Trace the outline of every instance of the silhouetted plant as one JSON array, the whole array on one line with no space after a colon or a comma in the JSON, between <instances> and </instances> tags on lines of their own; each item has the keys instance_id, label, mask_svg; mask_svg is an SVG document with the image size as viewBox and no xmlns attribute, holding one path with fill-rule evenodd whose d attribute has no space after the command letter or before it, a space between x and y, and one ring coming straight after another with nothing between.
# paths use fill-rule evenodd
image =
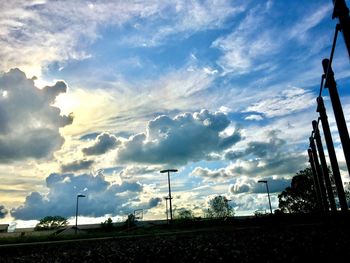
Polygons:
<instances>
[{"instance_id":1,"label":"silhouetted plant","mask_svg":"<svg viewBox=\"0 0 350 263\"><path fill-rule=\"evenodd\" d=\"M316 210L317 204L316 193L315 195L313 180L313 176L311 168L307 168L300 171L293 177L291 182L291 186L287 187L282 193L278 195L279 203L279 208L281 212L286 213L306 213L311 212Z\"/></svg>"},{"instance_id":2,"label":"silhouetted plant","mask_svg":"<svg viewBox=\"0 0 350 263\"><path fill-rule=\"evenodd\" d=\"M108 218L108 219L101 223L101 228L104 230L109 231L113 229L113 222L111 218Z\"/></svg>"},{"instance_id":3,"label":"silhouetted plant","mask_svg":"<svg viewBox=\"0 0 350 263\"><path fill-rule=\"evenodd\" d=\"M134 214L129 214L127 220L126 219L125 224L129 227L135 226L135 218Z\"/></svg>"},{"instance_id":4,"label":"silhouetted plant","mask_svg":"<svg viewBox=\"0 0 350 263\"><path fill-rule=\"evenodd\" d=\"M68 222L67 218L60 216L47 216L43 218L39 221L39 223L35 226L35 230L48 230L61 228L67 226Z\"/></svg>"},{"instance_id":5,"label":"silhouetted plant","mask_svg":"<svg viewBox=\"0 0 350 263\"><path fill-rule=\"evenodd\" d=\"M177 214L175 218L181 220L192 220L194 217L193 212L191 210L183 208L182 208L177 211L176 210Z\"/></svg>"},{"instance_id":6,"label":"silhouetted plant","mask_svg":"<svg viewBox=\"0 0 350 263\"><path fill-rule=\"evenodd\" d=\"M231 207L228 202L230 201L225 197L220 195L215 197L209 201L209 208L205 211L206 217L213 218L222 218L229 217L234 215L234 211L232 207Z\"/></svg>"}]
</instances>

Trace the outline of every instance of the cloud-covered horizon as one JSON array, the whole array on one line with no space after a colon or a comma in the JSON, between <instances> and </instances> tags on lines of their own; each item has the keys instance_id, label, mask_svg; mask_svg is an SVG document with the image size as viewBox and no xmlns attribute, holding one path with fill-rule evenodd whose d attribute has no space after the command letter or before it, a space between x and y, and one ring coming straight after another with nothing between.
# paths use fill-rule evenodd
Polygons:
<instances>
[{"instance_id":1,"label":"cloud-covered horizon","mask_svg":"<svg viewBox=\"0 0 350 263\"><path fill-rule=\"evenodd\" d=\"M79 214L83 216L97 217L107 215L124 215L131 212L140 206L146 209L151 209L159 204L159 198L153 197L143 203L137 202L138 205L133 204L133 201L137 200L143 190L143 185L137 182L132 182L124 181L118 184L107 182L103 174L99 173L97 175L89 174L83 174L75 175L71 173L62 174L52 173L46 179L46 185L49 191L46 195L38 192L32 192L26 198L24 203L18 207L12 209L11 214L14 218L24 220L37 220L48 215L59 215L67 217L75 216L76 200L78 194L83 194L86 196L80 199Z\"/></svg>"}]
</instances>

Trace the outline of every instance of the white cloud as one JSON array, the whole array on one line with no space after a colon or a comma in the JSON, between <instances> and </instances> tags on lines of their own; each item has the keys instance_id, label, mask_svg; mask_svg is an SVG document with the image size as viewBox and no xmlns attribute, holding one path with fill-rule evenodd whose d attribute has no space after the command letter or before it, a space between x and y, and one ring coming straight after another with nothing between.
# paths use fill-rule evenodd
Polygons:
<instances>
[{"instance_id":1,"label":"white cloud","mask_svg":"<svg viewBox=\"0 0 350 263\"><path fill-rule=\"evenodd\" d=\"M252 214L253 212L258 210L261 211L269 211L269 205L268 200L266 194L258 194L252 193L250 194L245 193L241 194L235 194L230 196L229 199L231 199L230 205L231 204L234 208L235 206L235 211L237 211L237 215L239 211L248 211ZM278 199L277 195L271 193L270 198L271 198L271 202L272 210L278 208Z\"/></svg>"},{"instance_id":2,"label":"white cloud","mask_svg":"<svg viewBox=\"0 0 350 263\"><path fill-rule=\"evenodd\" d=\"M292 38L296 38L300 41L309 41L308 35L309 31L315 27L325 18L330 15L331 11L333 7L331 3L327 3L323 5L316 7L315 5L313 9L312 7L312 11L307 14L296 24L290 29L289 33L289 37Z\"/></svg>"},{"instance_id":3,"label":"white cloud","mask_svg":"<svg viewBox=\"0 0 350 263\"><path fill-rule=\"evenodd\" d=\"M72 116L60 115L60 109L52 106L57 95L66 92L67 88L66 84L59 80L55 85L46 87L40 90L34 86L33 80L27 78L23 72L17 69L14 69L0 76L0 90L6 91L7 96L1 98L0 113L1 126L0 131L0 162L4 162L29 158L39 158L50 157L54 151L59 150L64 141L59 132L59 128L71 124L73 120Z\"/></svg>"},{"instance_id":4,"label":"white cloud","mask_svg":"<svg viewBox=\"0 0 350 263\"><path fill-rule=\"evenodd\" d=\"M164 39L179 32L188 32L212 28L222 24L228 16L242 11L242 7L233 4L229 1L223 0L213 2L209 1L186 1L178 0L174 2L160 1L100 1L88 4L85 0L67 1L48 1L36 2L24 0L2 2L0 9L1 15L0 22L0 44L2 48L0 52L0 70L7 70L12 67L19 67L25 70L28 74L40 76L42 70L50 63L55 61L61 63L69 59L80 60L88 58L92 55L83 50L99 37L99 29L107 24L120 27L127 22L133 23L136 19L142 20L139 36L142 32L147 31L147 37L142 37L143 40L137 41L131 37L133 44L147 40L147 45L159 43ZM170 21L171 26L166 23L154 24L156 20ZM145 23L151 30L143 27Z\"/></svg>"},{"instance_id":5,"label":"white cloud","mask_svg":"<svg viewBox=\"0 0 350 263\"><path fill-rule=\"evenodd\" d=\"M231 135L223 137L219 134L229 126L230 122L226 115L220 112L212 113L204 109L200 112L190 113L186 113L178 115L173 118L163 115L156 118L148 123L146 133L142 133L132 136L118 147L118 161L158 164L185 164L191 161L198 161L204 158L213 152L220 152L238 142L241 138L237 130Z\"/></svg>"},{"instance_id":6,"label":"white cloud","mask_svg":"<svg viewBox=\"0 0 350 263\"><path fill-rule=\"evenodd\" d=\"M154 20L146 21L142 24L137 24L136 28L139 29L139 34L122 40L124 42L133 45L147 47L161 45L165 39L168 39L175 35L176 37L185 38L196 32L204 30L219 28L227 19L244 11L246 4L239 1L226 1L228 0L210 1L207 0L203 1L190 1L178 0L169 4L163 4L161 13L157 14L160 23L155 23Z\"/></svg>"},{"instance_id":7,"label":"white cloud","mask_svg":"<svg viewBox=\"0 0 350 263\"><path fill-rule=\"evenodd\" d=\"M263 120L263 117L261 115L253 114L251 115L250 115L244 118L247 120L253 120L258 121Z\"/></svg>"},{"instance_id":8,"label":"white cloud","mask_svg":"<svg viewBox=\"0 0 350 263\"><path fill-rule=\"evenodd\" d=\"M266 188L265 184L260 183L259 184L257 179L253 179L248 177L243 176L238 178L237 178L236 182L230 186L229 190L232 194L251 193L266 193ZM267 180L268 182L269 192L272 193L279 193L283 191L288 186L290 186L290 179L283 178L276 178L270 177L268 178L259 178L260 181L260 179Z\"/></svg>"},{"instance_id":9,"label":"white cloud","mask_svg":"<svg viewBox=\"0 0 350 263\"><path fill-rule=\"evenodd\" d=\"M220 37L213 42L212 46L217 48L223 52L223 54L217 62L224 70L224 74L228 73L241 74L261 69L261 66L265 67L269 67L272 65L266 64L266 58L278 51L280 43L273 30L261 30L261 25L265 23L265 16L267 12L271 7L271 3L267 3L263 5L257 5L248 12L246 16L234 30L232 33L224 37ZM260 68L258 66L260 62Z\"/></svg>"},{"instance_id":10,"label":"white cloud","mask_svg":"<svg viewBox=\"0 0 350 263\"><path fill-rule=\"evenodd\" d=\"M269 118L278 116L282 116L291 114L296 112L301 111L315 105L315 94L307 90L302 89L300 88L290 87L273 97L265 98L247 107L243 112L255 112L260 113Z\"/></svg>"},{"instance_id":11,"label":"white cloud","mask_svg":"<svg viewBox=\"0 0 350 263\"><path fill-rule=\"evenodd\" d=\"M89 174L73 175L75 174L52 174L46 178L46 184L49 190L47 194L42 194L38 192L33 192L27 196L25 202L18 207L11 210L11 215L17 219L29 220L32 219L38 219L48 215L59 215L69 217L74 216L76 199L77 194L83 194L87 197L80 199L79 213L84 216L102 216L107 214L120 215L126 214L132 210L133 204L142 206L145 208L150 208L150 206L155 204L154 200L148 200L146 205L136 201L143 190L143 186L137 182L130 182L124 181L119 184L115 184L107 182L102 174L93 175Z\"/></svg>"}]
</instances>

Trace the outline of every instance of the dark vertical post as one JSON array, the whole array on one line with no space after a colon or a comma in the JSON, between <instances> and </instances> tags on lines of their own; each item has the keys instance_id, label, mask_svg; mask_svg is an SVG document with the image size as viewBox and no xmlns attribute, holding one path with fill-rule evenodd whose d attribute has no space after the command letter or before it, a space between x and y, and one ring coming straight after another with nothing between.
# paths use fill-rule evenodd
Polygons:
<instances>
[{"instance_id":1,"label":"dark vertical post","mask_svg":"<svg viewBox=\"0 0 350 263\"><path fill-rule=\"evenodd\" d=\"M338 18L341 29L348 52L349 58L350 56L350 25L349 10L346 4L345 0L333 0L334 8L332 18Z\"/></svg>"},{"instance_id":2,"label":"dark vertical post","mask_svg":"<svg viewBox=\"0 0 350 263\"><path fill-rule=\"evenodd\" d=\"M169 223L168 212L168 199L170 198L166 197L165 196L166 208L166 215L167 223Z\"/></svg>"},{"instance_id":3,"label":"dark vertical post","mask_svg":"<svg viewBox=\"0 0 350 263\"><path fill-rule=\"evenodd\" d=\"M349 173L350 171L350 140L349 135L340 100L339 95L337 89L333 71L328 59L324 59L322 62L324 73L327 74L327 68L328 70L328 76L326 76L326 81L325 85L329 90L331 100L336 121L338 129L339 134L341 141L346 162Z\"/></svg>"},{"instance_id":4,"label":"dark vertical post","mask_svg":"<svg viewBox=\"0 0 350 263\"><path fill-rule=\"evenodd\" d=\"M78 203L79 195L77 195L76 204L76 215L75 230L75 234L77 234L77 226L78 212Z\"/></svg>"},{"instance_id":5,"label":"dark vertical post","mask_svg":"<svg viewBox=\"0 0 350 263\"><path fill-rule=\"evenodd\" d=\"M325 140L331 165L334 178L336 186L340 206L342 211L347 211L348 209L344 190L341 177L337 159L332 138L325 107L323 102L323 98L318 96L317 101L317 112L319 112L321 122Z\"/></svg>"},{"instance_id":6,"label":"dark vertical post","mask_svg":"<svg viewBox=\"0 0 350 263\"><path fill-rule=\"evenodd\" d=\"M317 202L317 207L319 211L323 211L322 204L321 196L318 183L318 180L314 163L311 149L308 149L309 161L311 168L313 176L314 188L316 194Z\"/></svg>"},{"instance_id":7,"label":"dark vertical post","mask_svg":"<svg viewBox=\"0 0 350 263\"><path fill-rule=\"evenodd\" d=\"M172 199L171 195L170 180L170 172L168 169L168 180L169 194L169 198L170 214L170 221L171 223L173 219L172 210Z\"/></svg>"},{"instance_id":8,"label":"dark vertical post","mask_svg":"<svg viewBox=\"0 0 350 263\"><path fill-rule=\"evenodd\" d=\"M327 195L326 190L324 184L324 180L322 174L322 170L320 166L316 149L313 137L310 137L309 139L310 143L310 147L312 152L313 159L315 167L319 185L319 187L321 195L321 200L323 205L324 211L328 212L329 210L329 205L327 199Z\"/></svg>"},{"instance_id":9,"label":"dark vertical post","mask_svg":"<svg viewBox=\"0 0 350 263\"><path fill-rule=\"evenodd\" d=\"M268 182L266 182L266 185L268 197L269 203L270 212L272 215L273 211L272 213L272 208L271 203L269 190L268 186Z\"/></svg>"},{"instance_id":10,"label":"dark vertical post","mask_svg":"<svg viewBox=\"0 0 350 263\"><path fill-rule=\"evenodd\" d=\"M331 209L332 212L336 212L336 210L337 210L335 201L333 191L329 174L327 164L321 139L318 127L318 124L316 120L313 120L312 123L314 133L314 137L316 142L318 152L321 164L323 176L325 181L328 198Z\"/></svg>"},{"instance_id":11,"label":"dark vertical post","mask_svg":"<svg viewBox=\"0 0 350 263\"><path fill-rule=\"evenodd\" d=\"M168 182L169 196L168 195L169 200L170 216L170 222L171 224L173 219L172 208L172 199L171 194L170 177L170 172L176 172L179 170L175 169L169 169L160 171L162 173L167 173L168 178Z\"/></svg>"}]
</instances>

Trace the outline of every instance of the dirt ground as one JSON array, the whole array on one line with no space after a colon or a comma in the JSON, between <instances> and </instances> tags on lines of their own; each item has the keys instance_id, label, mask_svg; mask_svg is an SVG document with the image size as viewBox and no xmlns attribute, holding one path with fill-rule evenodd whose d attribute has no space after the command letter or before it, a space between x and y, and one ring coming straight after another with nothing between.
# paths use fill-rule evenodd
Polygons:
<instances>
[{"instance_id":1,"label":"dirt ground","mask_svg":"<svg viewBox=\"0 0 350 263\"><path fill-rule=\"evenodd\" d=\"M200 231L162 235L154 235L139 237L117 238L109 240L95 240L42 244L13 247L0 247L0 262L127 262L258 262L313 262L317 261L324 262L348 262L350 255L350 222L343 224L319 224L275 225L240 227L218 227Z\"/></svg>"}]
</instances>

